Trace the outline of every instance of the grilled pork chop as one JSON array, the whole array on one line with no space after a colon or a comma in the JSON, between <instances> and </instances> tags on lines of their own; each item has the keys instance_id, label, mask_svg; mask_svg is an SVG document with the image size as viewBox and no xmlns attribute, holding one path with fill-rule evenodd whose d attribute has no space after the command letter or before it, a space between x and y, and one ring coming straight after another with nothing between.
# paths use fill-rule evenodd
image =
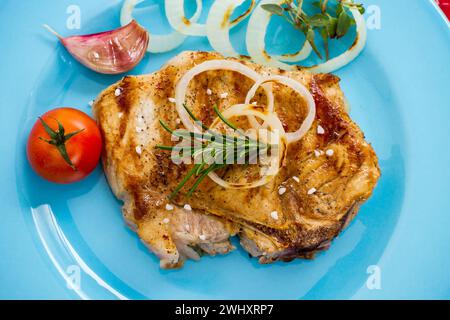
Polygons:
<instances>
[{"instance_id":1,"label":"grilled pork chop","mask_svg":"<svg viewBox=\"0 0 450 320\"><path fill-rule=\"evenodd\" d=\"M187 199L181 193L169 203L167 198L190 169L190 165L177 165L172 162L170 152L157 149L155 145L173 145L170 135L160 127L158 120L162 119L172 128L182 128L174 104L168 99L173 97L177 81L192 67L207 60L224 58L218 54L202 52L184 52L170 61L159 71L149 75L133 77L129 75L104 91L95 101L94 113L103 134L105 147L103 158L104 170L114 194L124 202L123 215L144 242L160 259L161 268L180 268L186 259L199 259L202 254L224 254L234 249L228 239L238 234L242 247L262 263L270 263L278 260L289 261L295 258L312 258L317 251L327 249L331 242L356 214L361 204L370 197L380 175L376 155L359 128L349 117L346 111L344 97L339 85L339 78L329 74L313 75L303 70L289 72L260 66L246 61L241 62L263 75L285 75L297 80L309 88L315 99L317 111L315 123L303 139L289 146L286 163L274 180L264 186L246 190L225 189L206 178L191 198ZM253 81L240 74L229 71L206 71L190 83L186 103L206 126L216 118L211 106L217 104L220 110L244 101ZM306 105L302 98L290 88L274 83L275 110L287 132L296 131L306 115ZM263 106L267 98L261 89L253 99ZM220 97L222 93L228 93L226 100Z\"/></svg>"}]
</instances>

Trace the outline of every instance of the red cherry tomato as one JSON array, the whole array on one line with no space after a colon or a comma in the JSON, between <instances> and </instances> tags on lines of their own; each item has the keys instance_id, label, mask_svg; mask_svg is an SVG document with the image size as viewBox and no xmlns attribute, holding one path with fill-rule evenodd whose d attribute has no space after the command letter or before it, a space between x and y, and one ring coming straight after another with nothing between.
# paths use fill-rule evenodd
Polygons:
<instances>
[{"instance_id":1,"label":"red cherry tomato","mask_svg":"<svg viewBox=\"0 0 450 320\"><path fill-rule=\"evenodd\" d=\"M32 129L28 140L27 149L27 155L31 166L38 175L49 181L62 184L67 184L76 182L81 180L87 176L94 170L98 163L101 155L102 144L102 140L100 132L94 120L84 113L78 110L70 108L59 108L50 111L43 115L35 124Z\"/></svg>"}]
</instances>

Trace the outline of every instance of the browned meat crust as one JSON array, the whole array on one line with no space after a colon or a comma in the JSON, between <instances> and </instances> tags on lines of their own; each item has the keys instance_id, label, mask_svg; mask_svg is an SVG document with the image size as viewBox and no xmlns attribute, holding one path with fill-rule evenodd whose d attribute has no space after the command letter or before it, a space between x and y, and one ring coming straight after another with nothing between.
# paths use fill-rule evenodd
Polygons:
<instances>
[{"instance_id":1,"label":"browned meat crust","mask_svg":"<svg viewBox=\"0 0 450 320\"><path fill-rule=\"evenodd\" d=\"M263 74L283 74L298 80L310 88L317 106L317 115L314 125L300 142L290 145L286 164L272 182L260 188L245 190L224 189L211 181L205 181L190 200L180 194L173 202L174 210L167 210L167 196L177 185L189 169L188 165L175 165L170 158L170 153L155 149L156 144L172 144L170 137L157 123L162 118L173 128L181 128L175 108L168 98L173 97L177 80L194 65L210 59L222 59L217 53L185 52L172 60L158 72L141 77L128 77L104 91L95 101L94 112L105 138L104 168L114 194L124 201L123 213L127 221L136 226L139 236L161 259L161 266L165 268L181 266L186 258L199 258L198 252L208 254L225 253L233 249L228 241L230 236L238 234L245 249L262 263L269 263L278 260L289 261L298 257L311 258L316 251L327 249L331 242L356 214L361 204L370 197L380 175L376 155L359 128L347 115L343 93L339 87L339 77L327 74L314 76L303 70L289 72L263 67L247 62L243 63ZM187 103L197 116L207 125L215 119L211 106L217 102L220 110L243 101L252 81L239 74L227 71L208 71L195 78L189 88ZM274 84L277 113L287 131L295 131L307 113L303 99L286 86ZM262 89L254 99L264 106L265 98ZM228 99L220 99L219 94L228 92ZM278 211L278 220L270 216L272 211ZM187 202L194 211L182 209ZM324 134L317 134L318 125L324 129ZM281 185L287 191L280 195L278 191ZM212 95L207 95L207 88L213 91ZM312 194L307 193L313 188L317 190Z\"/></svg>"}]
</instances>

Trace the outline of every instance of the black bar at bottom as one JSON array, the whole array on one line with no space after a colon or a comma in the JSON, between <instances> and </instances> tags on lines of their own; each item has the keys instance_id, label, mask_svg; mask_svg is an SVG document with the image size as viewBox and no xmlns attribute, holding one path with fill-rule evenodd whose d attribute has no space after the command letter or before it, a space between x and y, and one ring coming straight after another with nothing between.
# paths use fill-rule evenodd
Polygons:
<instances>
[{"instance_id":1,"label":"black bar at bottom","mask_svg":"<svg viewBox=\"0 0 450 320\"><path fill-rule=\"evenodd\" d=\"M0 301L0 305L4 313L9 306L16 315L26 310L49 312L55 305L58 309L65 310L72 316L81 316L92 315L91 311L111 312L116 316L129 317L137 313L142 318L145 314L145 319L249 319L299 319L303 317L310 317L311 313L321 317L329 315L334 317L346 313L360 314L362 310L372 317L377 316L386 317L386 306L403 312L421 310L428 312L431 308L436 311L436 307L441 306L448 309L448 301L339 301L335 300L327 301L294 301L290 300L264 301L254 300L194 301L180 301L128 301L124 302L106 301Z\"/></svg>"}]
</instances>

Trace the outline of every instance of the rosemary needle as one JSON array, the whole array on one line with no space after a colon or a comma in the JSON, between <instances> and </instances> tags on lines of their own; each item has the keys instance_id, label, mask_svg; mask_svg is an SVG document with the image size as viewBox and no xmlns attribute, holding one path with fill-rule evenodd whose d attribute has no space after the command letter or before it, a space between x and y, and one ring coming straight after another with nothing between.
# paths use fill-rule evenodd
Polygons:
<instances>
[{"instance_id":1,"label":"rosemary needle","mask_svg":"<svg viewBox=\"0 0 450 320\"><path fill-rule=\"evenodd\" d=\"M184 107L193 121L200 125L207 133L196 133L185 130L172 130L164 121L160 120L160 123L164 130L175 136L182 138L194 138L202 142L193 147L189 146L164 146L158 145L156 148L167 151L174 151L189 150L191 158L195 160L202 159L200 163L195 164L192 168L169 196L169 199L173 199L183 188L193 176L197 177L186 196L190 198L200 184L210 173L221 169L229 165L227 160L233 158L232 163L236 163L248 165L255 160L255 156L252 151L258 153L262 151L270 149L270 145L265 144L251 138L243 134L239 128L223 116L216 105L213 108L215 113L222 122L236 132L238 136L219 133L212 130L200 122L195 116L189 108L185 105ZM206 159L213 160L210 164Z\"/></svg>"}]
</instances>

